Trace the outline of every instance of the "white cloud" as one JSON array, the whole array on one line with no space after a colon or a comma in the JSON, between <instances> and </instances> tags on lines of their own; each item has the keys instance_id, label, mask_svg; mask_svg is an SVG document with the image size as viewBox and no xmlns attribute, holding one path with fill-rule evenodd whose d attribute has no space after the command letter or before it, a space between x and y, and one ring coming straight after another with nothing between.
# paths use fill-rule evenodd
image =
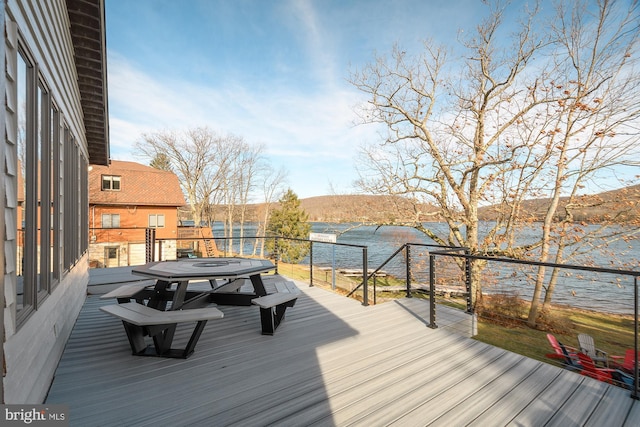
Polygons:
<instances>
[{"instance_id":1,"label":"white cloud","mask_svg":"<svg viewBox=\"0 0 640 427\"><path fill-rule=\"evenodd\" d=\"M330 28L325 28L322 24L322 16L326 16L319 13L314 6L313 2L306 0L294 0L289 2L288 8L293 12L293 18L296 22L292 24L292 33L300 36L304 45L304 51L311 63L310 69L322 84L332 87L336 87L336 82L343 77L336 73L336 59L334 53L333 41L335 34Z\"/></svg>"},{"instance_id":2,"label":"white cloud","mask_svg":"<svg viewBox=\"0 0 640 427\"><path fill-rule=\"evenodd\" d=\"M233 133L252 143L263 144L267 154L277 166L284 165L298 180L295 185L302 185L306 181L322 182L325 188L332 177L345 177L345 169L349 169L349 175L356 172L351 163L359 144L368 138L376 138L372 128L353 127L354 114L351 107L357 102L358 92L347 86L325 91L304 91L289 86L270 86L268 91L244 86L239 82L228 82L214 86L196 85L187 80L163 80L161 76L153 75L143 71L117 54L110 52L109 82L110 126L112 157L116 159L130 158L132 145L144 133L170 129L180 130L198 126L207 126L219 133ZM311 174L308 180L300 178L310 173L308 160L323 164L322 178ZM331 164L340 169L334 174L325 168ZM299 164L303 170L295 171Z\"/></svg>"}]
</instances>

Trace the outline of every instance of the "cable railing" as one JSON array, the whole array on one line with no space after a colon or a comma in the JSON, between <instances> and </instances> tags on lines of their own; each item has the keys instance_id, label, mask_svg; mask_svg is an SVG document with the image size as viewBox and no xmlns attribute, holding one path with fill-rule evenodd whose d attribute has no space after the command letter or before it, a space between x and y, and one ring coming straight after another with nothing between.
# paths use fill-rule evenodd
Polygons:
<instances>
[{"instance_id":1,"label":"cable railing","mask_svg":"<svg viewBox=\"0 0 640 427\"><path fill-rule=\"evenodd\" d=\"M631 317L630 327L624 327L617 341L638 353L639 345L639 297L638 283L639 271L581 265L531 261L470 254L466 248L412 243L404 243L370 269L368 246L343 243L320 242L303 239L262 236L214 237L219 256L255 256L273 259L277 272L285 267L297 271L307 271L307 275L293 278L308 281L310 286L325 285L344 290L345 295L358 298L364 305L377 304L379 298L396 292L407 298L419 297L429 299L429 328L437 328L437 308L439 303L452 304L470 314L483 316L477 305L478 300L503 300L512 312L492 314L503 316L505 322L522 321L523 316L515 307L530 304L533 297L531 290L541 268L546 269L546 279L550 283L552 276L560 272L550 304L571 310L590 310L602 313ZM201 247L202 239L154 239L151 233L145 237L146 260L166 260L179 258L190 247ZM290 263L282 262L282 254L278 252L280 241L308 246L308 254L300 263L292 267ZM635 363L633 375L635 379L631 396L637 399L640 395L638 388L638 363ZM472 279L483 284L481 294L472 294ZM472 278L472 263L484 263L477 276ZM267 240L274 240L274 245L264 245ZM545 292L552 292L546 284Z\"/></svg>"},{"instance_id":2,"label":"cable railing","mask_svg":"<svg viewBox=\"0 0 640 427\"><path fill-rule=\"evenodd\" d=\"M464 260L469 289L470 291L470 263L481 261L488 264L495 263L511 266L517 266L520 271L520 277L513 273L508 271L497 272L498 268L483 268L492 273L494 278L501 274L509 279L511 289L515 286L514 282L518 280L525 280L532 281L540 268L552 269L546 272L548 278L560 271L579 272L578 277L574 274L565 274L566 281L577 283L577 280L587 281L592 283L596 282L595 276L590 277L586 274L613 276L613 280L601 280L593 287L601 287L600 292L624 289L616 298L603 298L599 302L604 313L619 314L632 314L633 318L632 336L633 350L636 356L633 365L633 385L631 385L631 398L640 399L639 369L638 363L639 345L639 300L638 277L640 277L640 271L580 265L541 262L477 255L444 249L430 252L429 257L433 262L438 257L450 257ZM614 300L616 308L607 310L606 304L613 305ZM435 277L435 270L430 262L430 269ZM604 285L608 283L614 285L605 289ZM577 292L574 288L572 295L576 297ZM431 299L435 295L431 287ZM623 279L627 279L625 287ZM576 309L583 309L578 305ZM430 283L435 283L435 278ZM588 307L592 309L597 307Z\"/></svg>"},{"instance_id":3,"label":"cable railing","mask_svg":"<svg viewBox=\"0 0 640 427\"><path fill-rule=\"evenodd\" d=\"M303 239L274 236L246 236L241 238L237 237L213 237L220 256L244 256L270 258L274 260L276 274L280 271L283 255L281 251L282 246L279 242L283 241L303 245L308 245L308 255L304 257L302 262L308 265L308 277L310 286L314 286L314 272L318 273L327 263L323 262L317 263L314 257L318 252L313 250L315 246L330 245L334 248L338 247L355 250L361 253L359 259L361 263L360 273L354 275L367 279L367 273L368 257L367 246L347 243L328 243ZM174 240L178 242L175 246L179 247L192 242L197 242L203 239L183 238L181 239L156 239L147 245L149 250L153 252L148 255L150 259L161 260L178 259L180 255L188 252L178 250L175 257L163 249L166 241L173 245ZM362 295L363 305L369 305L369 294L368 286L365 286ZM269 240L275 241L268 251L261 243ZM336 291L336 282L332 279L332 289ZM336 266L331 263L332 274L336 271ZM346 284L350 281L342 281L342 284ZM263 250L256 250L259 246Z\"/></svg>"}]
</instances>

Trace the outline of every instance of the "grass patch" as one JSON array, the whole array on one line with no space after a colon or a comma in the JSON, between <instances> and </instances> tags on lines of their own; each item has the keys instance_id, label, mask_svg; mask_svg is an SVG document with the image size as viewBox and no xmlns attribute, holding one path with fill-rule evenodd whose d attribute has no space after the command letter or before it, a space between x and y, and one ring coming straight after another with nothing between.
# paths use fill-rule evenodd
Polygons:
<instances>
[{"instance_id":1,"label":"grass patch","mask_svg":"<svg viewBox=\"0 0 640 427\"><path fill-rule=\"evenodd\" d=\"M553 317L554 330L548 331L543 322L542 329L533 329L527 326L523 322L506 324L497 322L490 318L479 318L478 329L478 334L474 339L538 360L550 363L554 363L552 359L546 358L545 354L553 352L546 337L547 332L553 332L557 339L566 345L578 347L577 334L586 333L593 337L597 346L611 355L624 355L626 349L633 348L634 343L633 330L633 318L629 316L616 315L565 307L554 307L551 315L547 314L547 317ZM558 330L558 324L562 325L562 331Z\"/></svg>"}]
</instances>

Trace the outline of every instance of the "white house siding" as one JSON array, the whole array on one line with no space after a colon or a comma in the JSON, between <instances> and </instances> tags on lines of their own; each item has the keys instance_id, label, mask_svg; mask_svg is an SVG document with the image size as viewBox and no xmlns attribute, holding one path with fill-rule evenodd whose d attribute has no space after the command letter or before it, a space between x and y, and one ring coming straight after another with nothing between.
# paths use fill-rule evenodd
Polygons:
<instances>
[{"instance_id":1,"label":"white house siding","mask_svg":"<svg viewBox=\"0 0 640 427\"><path fill-rule=\"evenodd\" d=\"M65 345L86 297L86 288L88 281L88 260L86 256L65 278L62 282L20 329L5 341L5 359L7 366L7 373L4 379L5 403L43 403Z\"/></svg>"},{"instance_id":2,"label":"white house siding","mask_svg":"<svg viewBox=\"0 0 640 427\"><path fill-rule=\"evenodd\" d=\"M37 310L32 311L27 318L20 321L16 318L17 214L17 134L18 126L16 116L16 62L18 34L27 47L59 110L61 118L76 142L81 156L88 158L83 119L66 4L64 0L7 0L5 12L6 36L5 42L6 56L6 111L5 120L7 137L4 144L6 158L3 170L6 190L6 203L4 213L6 223L4 292L5 296L4 320L5 334L4 348L6 369L3 385L5 403L39 403L43 402L65 344L84 301L88 279L88 263L86 254L78 260L73 267L64 271L61 255L59 268L63 273L48 295L38 299ZM78 229L60 230L78 236L82 228L78 225ZM62 233L57 250L61 250L64 241Z\"/></svg>"}]
</instances>

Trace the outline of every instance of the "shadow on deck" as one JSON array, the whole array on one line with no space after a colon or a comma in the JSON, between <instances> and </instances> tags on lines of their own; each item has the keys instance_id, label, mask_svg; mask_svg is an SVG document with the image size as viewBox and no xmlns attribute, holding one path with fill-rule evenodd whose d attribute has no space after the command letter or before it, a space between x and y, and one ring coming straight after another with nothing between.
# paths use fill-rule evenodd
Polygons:
<instances>
[{"instance_id":1,"label":"shadow on deck","mask_svg":"<svg viewBox=\"0 0 640 427\"><path fill-rule=\"evenodd\" d=\"M429 303L418 299L402 299L369 307L331 292L297 283L303 293L274 336L261 336L258 307L220 307L226 317L208 323L192 357L186 360L133 357L121 323L97 309L106 302L89 294L58 368L46 403L70 405L71 425L93 426L122 425L312 425L340 426L353 425L538 425L606 425L611 426L640 425L640 404L628 396L630 392L473 340L454 331L471 323L470 315L439 306L438 330L427 328ZM109 289L108 280L101 284L94 281L89 293ZM187 331L179 331L177 338L186 339Z\"/></svg>"}]
</instances>

